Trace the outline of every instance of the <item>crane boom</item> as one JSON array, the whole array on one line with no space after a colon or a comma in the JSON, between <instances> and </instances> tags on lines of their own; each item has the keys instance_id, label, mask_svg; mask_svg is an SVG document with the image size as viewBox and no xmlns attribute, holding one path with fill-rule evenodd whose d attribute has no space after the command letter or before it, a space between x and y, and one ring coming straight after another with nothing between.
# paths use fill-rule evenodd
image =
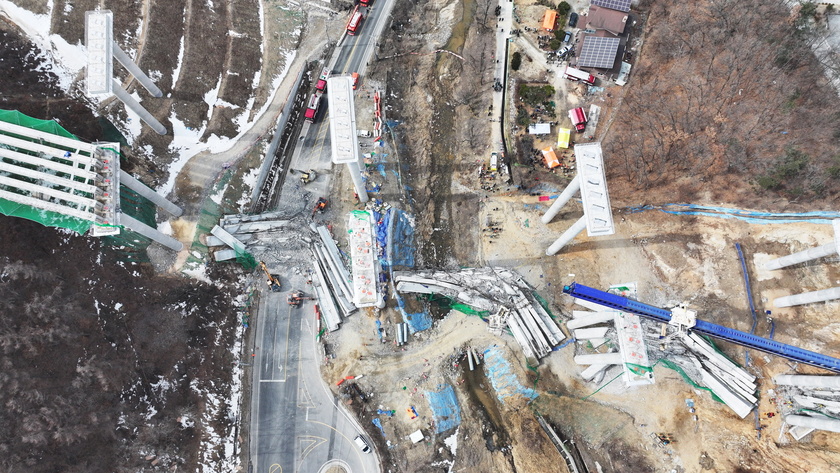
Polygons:
<instances>
[{"instance_id":1,"label":"crane boom","mask_svg":"<svg viewBox=\"0 0 840 473\"><path fill-rule=\"evenodd\" d=\"M697 319L695 325L690 330L773 355L783 357L798 362L840 373L840 359L821 354L719 325ZM563 288L563 292L571 296L613 309L632 313L664 323L669 323L671 319L671 311L653 306L630 299L573 282Z\"/></svg>"}]
</instances>

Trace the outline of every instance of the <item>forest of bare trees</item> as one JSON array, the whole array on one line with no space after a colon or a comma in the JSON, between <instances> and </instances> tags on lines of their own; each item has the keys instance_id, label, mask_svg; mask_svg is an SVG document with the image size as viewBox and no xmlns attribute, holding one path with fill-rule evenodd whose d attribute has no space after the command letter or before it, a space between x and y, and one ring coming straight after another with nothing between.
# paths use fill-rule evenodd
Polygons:
<instances>
[{"instance_id":1,"label":"forest of bare trees","mask_svg":"<svg viewBox=\"0 0 840 473\"><path fill-rule=\"evenodd\" d=\"M691 200L712 181L751 188L755 194L777 193L790 199L832 197L840 177L840 154L835 146L840 134L840 103L810 47L815 40L810 18L775 0L704 0L688 3L671 0L645 1L641 7L647 16L643 46L609 136L607 151L612 161L612 176L636 189L666 188L676 185L681 193L669 193L672 199Z\"/></svg>"},{"instance_id":2,"label":"forest of bare trees","mask_svg":"<svg viewBox=\"0 0 840 473\"><path fill-rule=\"evenodd\" d=\"M193 466L201 430L201 398L195 389L220 385L233 366L228 349L236 320L227 295L212 286L179 278L157 277L137 265L127 269L108 251L100 255L99 240L67 235L25 220L0 216L3 234L0 244L0 406L0 471L55 472L111 472L162 471L176 465Z\"/></svg>"}]
</instances>

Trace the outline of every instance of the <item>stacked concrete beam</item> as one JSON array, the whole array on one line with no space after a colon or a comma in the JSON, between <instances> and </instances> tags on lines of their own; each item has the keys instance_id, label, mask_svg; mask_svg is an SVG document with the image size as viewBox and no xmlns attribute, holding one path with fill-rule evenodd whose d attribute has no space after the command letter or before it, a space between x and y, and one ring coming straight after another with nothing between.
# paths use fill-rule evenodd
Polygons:
<instances>
[{"instance_id":1,"label":"stacked concrete beam","mask_svg":"<svg viewBox=\"0 0 840 473\"><path fill-rule=\"evenodd\" d=\"M741 418L746 417L757 404L755 377L715 351L708 343L696 334L680 333L685 346L695 355L688 357L700 374L702 383L713 391L721 400Z\"/></svg>"}]
</instances>

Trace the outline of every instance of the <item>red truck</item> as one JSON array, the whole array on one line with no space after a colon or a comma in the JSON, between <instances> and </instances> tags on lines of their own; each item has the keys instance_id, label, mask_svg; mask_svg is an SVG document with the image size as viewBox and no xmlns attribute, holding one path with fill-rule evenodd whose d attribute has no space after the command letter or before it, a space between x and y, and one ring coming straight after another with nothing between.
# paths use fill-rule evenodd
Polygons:
<instances>
[{"instance_id":1,"label":"red truck","mask_svg":"<svg viewBox=\"0 0 840 473\"><path fill-rule=\"evenodd\" d=\"M350 20L347 25L347 35L355 35L357 31L361 24L363 17L362 13L359 10L359 6L356 6Z\"/></svg>"},{"instance_id":2,"label":"red truck","mask_svg":"<svg viewBox=\"0 0 840 473\"><path fill-rule=\"evenodd\" d=\"M327 80L330 74L329 68L324 68L322 71L316 84L316 90L319 92L325 92L327 85Z\"/></svg>"},{"instance_id":3,"label":"red truck","mask_svg":"<svg viewBox=\"0 0 840 473\"><path fill-rule=\"evenodd\" d=\"M571 67L567 66L563 73L563 77L570 80L577 81L581 81L591 85L595 85L595 77L587 72Z\"/></svg>"},{"instance_id":4,"label":"red truck","mask_svg":"<svg viewBox=\"0 0 840 473\"><path fill-rule=\"evenodd\" d=\"M361 6L368 7L372 6L373 0L360 0L360 2Z\"/></svg>"},{"instance_id":5,"label":"red truck","mask_svg":"<svg viewBox=\"0 0 840 473\"><path fill-rule=\"evenodd\" d=\"M568 111L568 113L572 123L578 133L584 132L587 121L587 117L583 109L579 107Z\"/></svg>"},{"instance_id":6,"label":"red truck","mask_svg":"<svg viewBox=\"0 0 840 473\"><path fill-rule=\"evenodd\" d=\"M321 96L317 93L312 95L310 99L304 116L306 121L315 122L317 117L318 110L321 100Z\"/></svg>"}]
</instances>

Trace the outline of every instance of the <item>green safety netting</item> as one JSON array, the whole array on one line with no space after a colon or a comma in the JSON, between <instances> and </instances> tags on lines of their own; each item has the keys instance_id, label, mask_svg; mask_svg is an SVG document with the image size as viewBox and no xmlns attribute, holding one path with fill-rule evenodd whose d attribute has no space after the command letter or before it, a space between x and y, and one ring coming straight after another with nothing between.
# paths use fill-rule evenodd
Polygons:
<instances>
[{"instance_id":1,"label":"green safety netting","mask_svg":"<svg viewBox=\"0 0 840 473\"><path fill-rule=\"evenodd\" d=\"M549 307L548 302L535 291L532 291L532 294L534 297L540 304L549 316L553 319L557 317L550 311Z\"/></svg>"},{"instance_id":2,"label":"green safety netting","mask_svg":"<svg viewBox=\"0 0 840 473\"><path fill-rule=\"evenodd\" d=\"M666 367L675 371L681 375L685 382L691 385L695 388L707 391L709 392L714 400L721 403L724 403L711 389L697 384L685 373L685 371L676 364L668 360L664 359L660 359L656 364L661 364Z\"/></svg>"},{"instance_id":3,"label":"green safety netting","mask_svg":"<svg viewBox=\"0 0 840 473\"><path fill-rule=\"evenodd\" d=\"M39 131L77 140L77 137L62 127L56 122L52 120L43 120L31 117L15 110L4 110L0 109L0 121L15 124Z\"/></svg>"},{"instance_id":4,"label":"green safety netting","mask_svg":"<svg viewBox=\"0 0 840 473\"><path fill-rule=\"evenodd\" d=\"M47 226L68 229L84 235L92 225L91 221L64 215L59 213L41 209L21 204L8 200L0 198L0 214L27 219L41 224Z\"/></svg>"},{"instance_id":5,"label":"green safety netting","mask_svg":"<svg viewBox=\"0 0 840 473\"><path fill-rule=\"evenodd\" d=\"M80 234L86 233L94 223L84 219L64 215L60 213L36 208L5 199L0 199L0 212L4 215L28 219L46 226L69 229ZM15 124L39 131L77 140L76 137L52 120L42 120L30 117L18 111L0 109L0 121ZM21 139L28 139L14 134L8 134Z\"/></svg>"},{"instance_id":6,"label":"green safety netting","mask_svg":"<svg viewBox=\"0 0 840 473\"><path fill-rule=\"evenodd\" d=\"M424 298L431 302L435 302L440 308L456 310L468 315L476 315L482 318L489 315L489 311L483 310L478 310L468 305L459 302L455 299L441 294L423 294L418 297Z\"/></svg>"},{"instance_id":7,"label":"green safety netting","mask_svg":"<svg viewBox=\"0 0 840 473\"><path fill-rule=\"evenodd\" d=\"M121 227L120 234L103 237L102 241L104 245L120 249L120 259L127 262L141 263L150 262L145 250L151 243L151 239ZM122 212L152 227L156 227L155 215L156 209L155 204L125 186L120 186L120 207Z\"/></svg>"},{"instance_id":8,"label":"green safety netting","mask_svg":"<svg viewBox=\"0 0 840 473\"><path fill-rule=\"evenodd\" d=\"M187 263L198 264L203 264L206 256L209 254L209 249L201 240L202 235L210 234L213 227L219 224L219 219L223 213L222 205L218 203L212 198L206 198L199 214L198 221L196 226L195 237L190 247L191 250L187 259ZM247 252L241 252L235 249L236 253L236 261L249 271L255 269L258 264L254 256ZM233 176L233 172L229 170L216 182L210 192L210 195L214 195L223 191ZM185 265L186 269L191 265Z\"/></svg>"}]
</instances>

